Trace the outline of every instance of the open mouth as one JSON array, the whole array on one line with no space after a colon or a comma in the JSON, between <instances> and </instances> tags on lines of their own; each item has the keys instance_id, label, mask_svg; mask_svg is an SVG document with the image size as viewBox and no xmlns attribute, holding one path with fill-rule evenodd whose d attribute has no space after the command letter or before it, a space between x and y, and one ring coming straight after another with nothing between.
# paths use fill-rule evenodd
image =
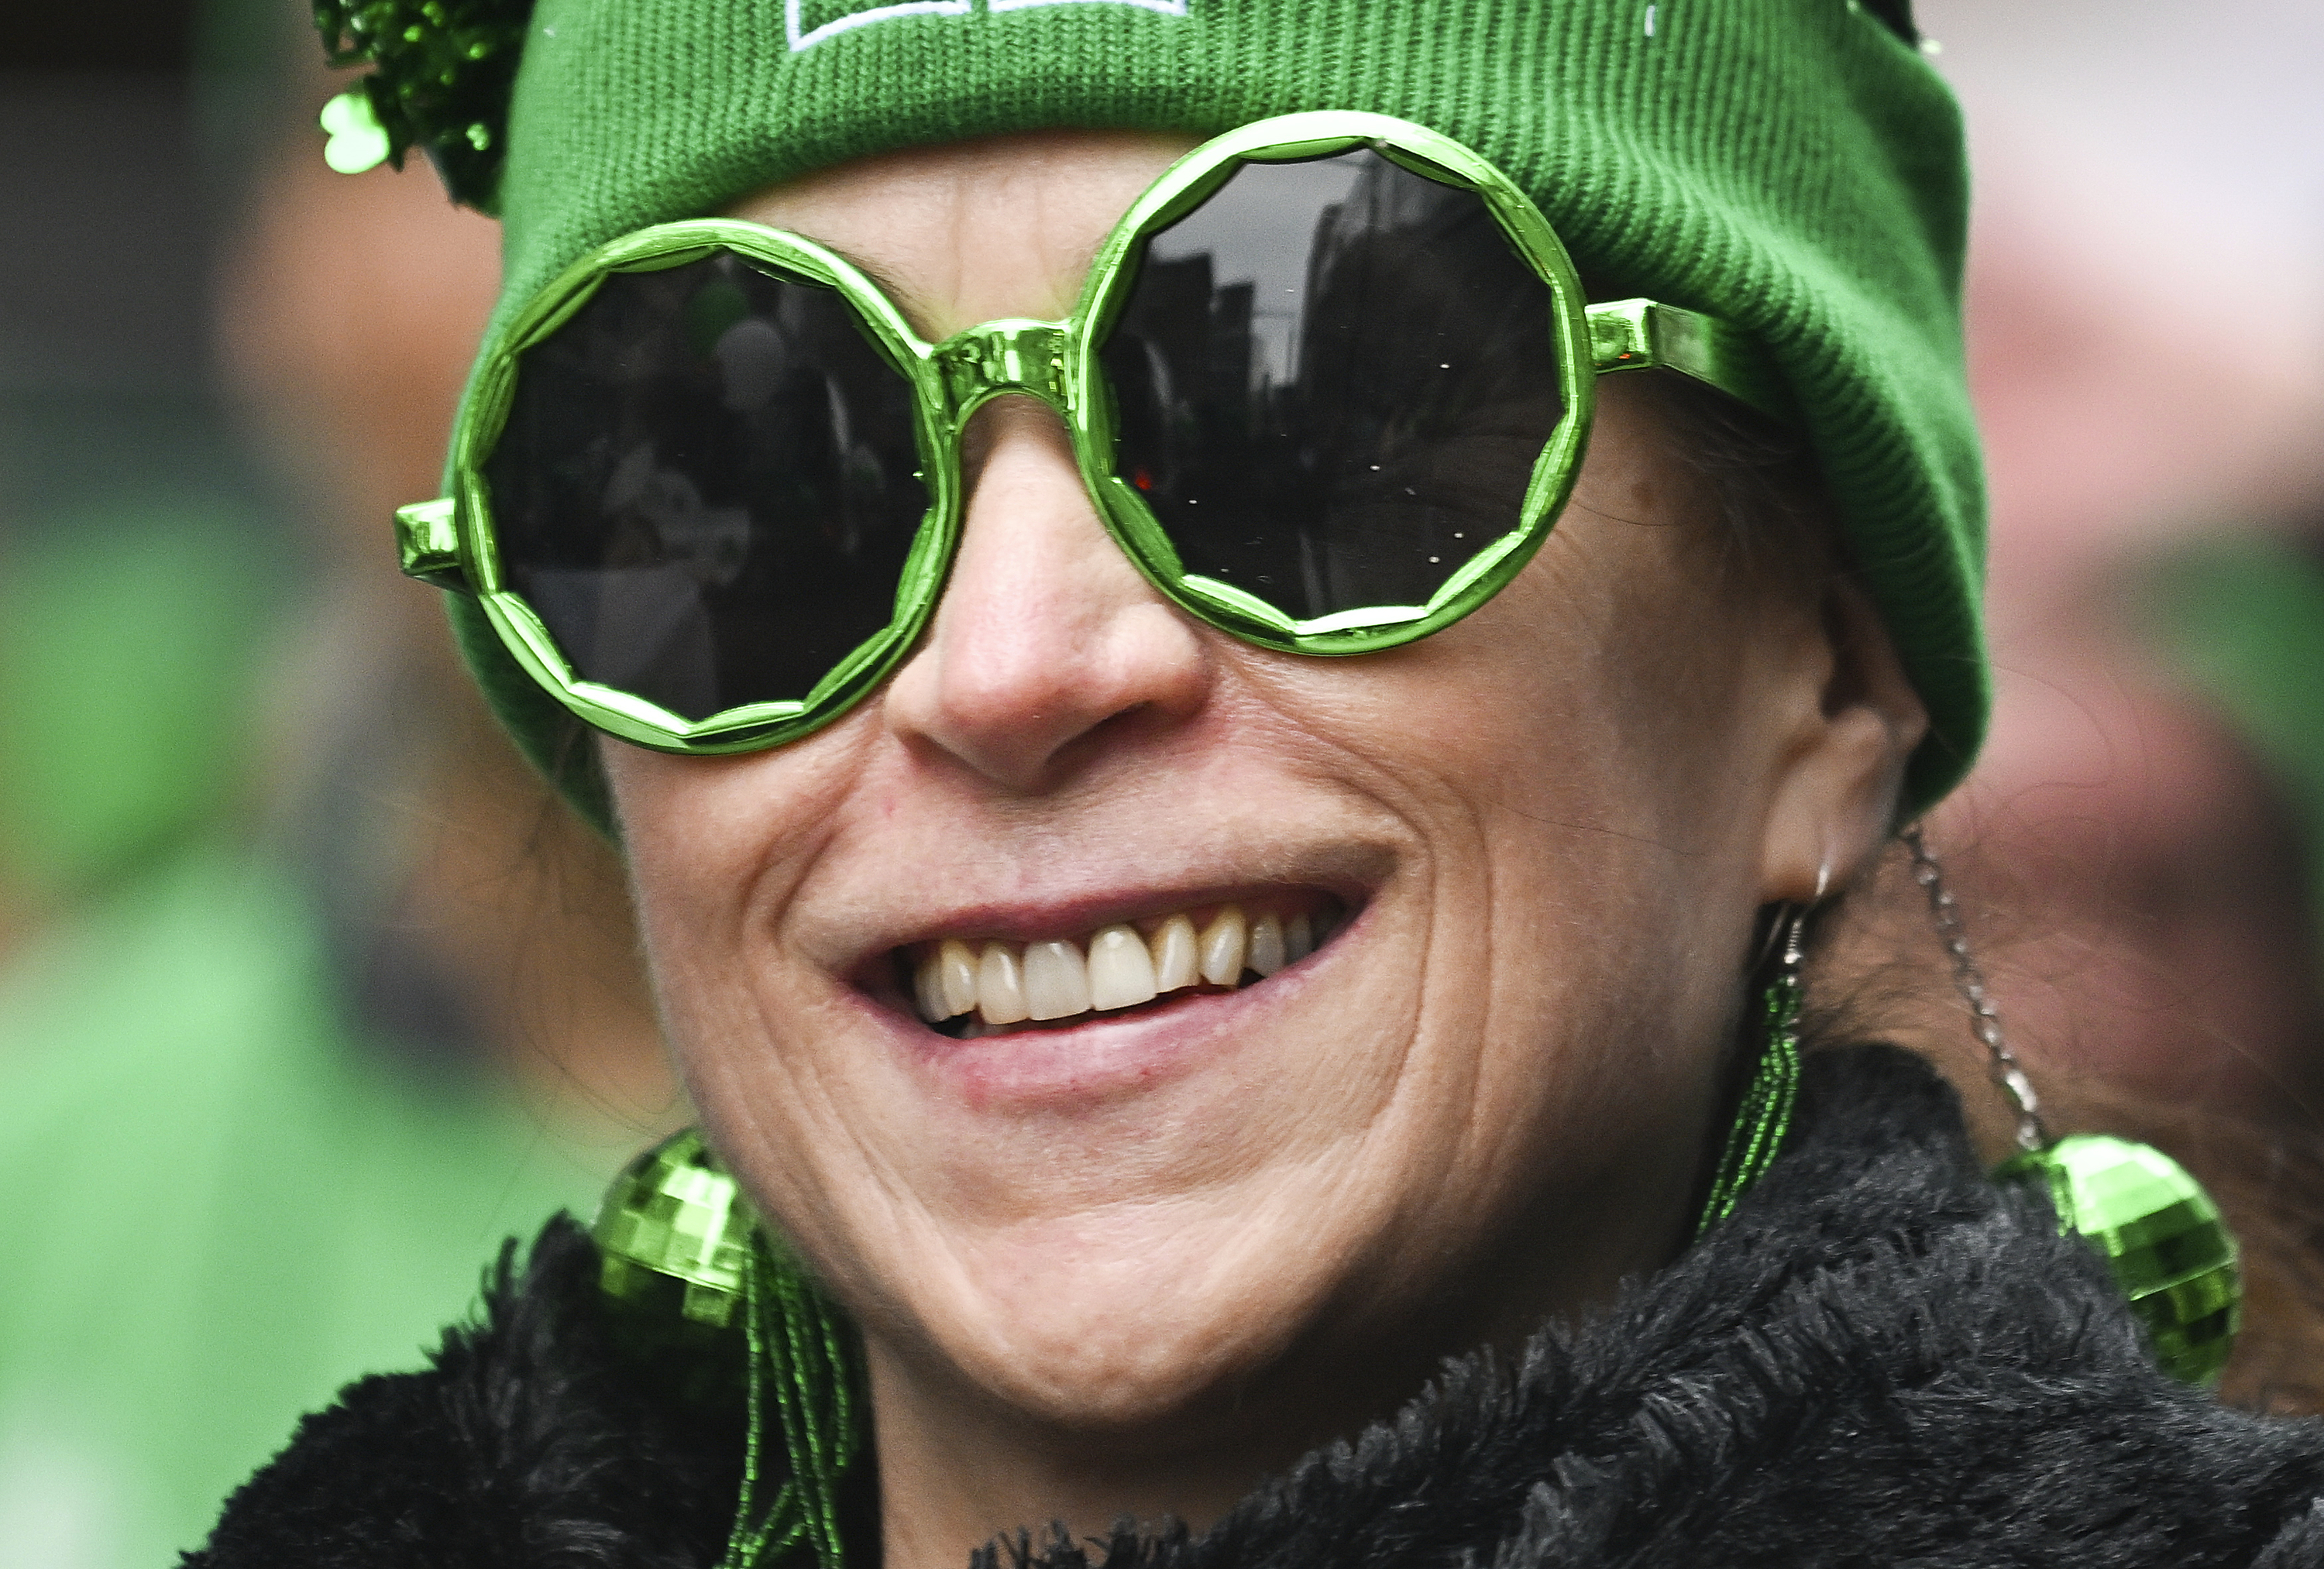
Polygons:
<instances>
[{"instance_id":1,"label":"open mouth","mask_svg":"<svg viewBox=\"0 0 2324 1569\"><path fill-rule=\"evenodd\" d=\"M1012 1029L1067 1026L1096 1014L1135 1009L1179 994L1230 991L1274 975L1323 946L1346 922L1347 906L1327 895L1309 894L1203 906L1102 926L1083 937L1019 942L947 937L896 950L901 977L921 1019L944 1034L968 1040Z\"/></svg>"}]
</instances>

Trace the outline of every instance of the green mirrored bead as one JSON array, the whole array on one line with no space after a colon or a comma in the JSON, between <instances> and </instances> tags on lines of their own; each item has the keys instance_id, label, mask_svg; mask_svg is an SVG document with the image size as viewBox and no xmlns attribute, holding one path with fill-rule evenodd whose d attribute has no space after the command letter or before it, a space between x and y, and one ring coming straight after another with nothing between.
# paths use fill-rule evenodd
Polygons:
<instances>
[{"instance_id":1,"label":"green mirrored bead","mask_svg":"<svg viewBox=\"0 0 2324 1569\"><path fill-rule=\"evenodd\" d=\"M695 1129L678 1133L633 1161L612 1184L591 1231L602 1255L601 1284L607 1296L628 1307L722 1330L741 1330L754 1220L735 1180L720 1168Z\"/></svg>"},{"instance_id":2,"label":"green mirrored bead","mask_svg":"<svg viewBox=\"0 0 2324 1569\"><path fill-rule=\"evenodd\" d=\"M2237 1248L2209 1195L2178 1162L2153 1147L2105 1135L2072 1135L2004 1163L1995 1173L1999 1179L2043 1180L2064 1234L2080 1235L2106 1258L2166 1372L2190 1383L2209 1384L2219 1377L2240 1324L2241 1290Z\"/></svg>"}]
</instances>

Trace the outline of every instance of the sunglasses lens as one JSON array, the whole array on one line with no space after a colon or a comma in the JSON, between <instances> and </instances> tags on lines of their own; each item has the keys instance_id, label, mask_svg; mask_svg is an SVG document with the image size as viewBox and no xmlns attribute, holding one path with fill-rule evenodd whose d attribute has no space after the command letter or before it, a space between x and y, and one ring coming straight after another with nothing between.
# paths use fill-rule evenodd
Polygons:
<instances>
[{"instance_id":1,"label":"sunglasses lens","mask_svg":"<svg viewBox=\"0 0 2324 1569\"><path fill-rule=\"evenodd\" d=\"M726 252L659 271L610 274L575 316L521 357L511 414L484 470L505 579L539 615L580 677L647 698L689 720L752 702L797 699L893 619L899 579L929 501L918 472L912 384L881 355L837 291L776 278Z\"/></svg>"},{"instance_id":2,"label":"sunglasses lens","mask_svg":"<svg viewBox=\"0 0 2324 1569\"><path fill-rule=\"evenodd\" d=\"M1479 550L1517 526L1533 467L1563 414L1549 287L1511 246L1479 195L1425 179L1367 149L1297 163L1247 163L1189 216L1154 235L1101 356L1116 400L1115 473L1141 492L1188 571L1240 588L1302 621L1371 607L1421 605Z\"/></svg>"}]
</instances>

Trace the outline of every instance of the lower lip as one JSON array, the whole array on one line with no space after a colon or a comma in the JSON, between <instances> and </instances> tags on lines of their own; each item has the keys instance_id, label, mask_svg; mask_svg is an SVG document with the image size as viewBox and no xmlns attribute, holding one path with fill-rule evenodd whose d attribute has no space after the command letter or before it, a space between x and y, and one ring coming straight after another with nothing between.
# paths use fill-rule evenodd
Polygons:
<instances>
[{"instance_id":1,"label":"lower lip","mask_svg":"<svg viewBox=\"0 0 2324 1569\"><path fill-rule=\"evenodd\" d=\"M1231 992L1191 995L1168 1004L1118 1015L1098 1015L1072 1026L1018 1029L974 1039L955 1040L873 1003L902 1054L939 1087L975 1110L1059 1110L1100 1103L1142 1091L1221 1060L1266 1030L1265 1015L1305 988L1310 965L1347 936L1343 929L1325 950L1268 978Z\"/></svg>"}]
</instances>

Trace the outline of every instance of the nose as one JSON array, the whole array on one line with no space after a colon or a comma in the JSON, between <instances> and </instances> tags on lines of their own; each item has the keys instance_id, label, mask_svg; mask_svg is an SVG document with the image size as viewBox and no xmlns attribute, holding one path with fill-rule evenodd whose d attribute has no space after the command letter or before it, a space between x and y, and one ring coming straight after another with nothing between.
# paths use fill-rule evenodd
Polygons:
<instances>
[{"instance_id":1,"label":"nose","mask_svg":"<svg viewBox=\"0 0 2324 1569\"><path fill-rule=\"evenodd\" d=\"M893 679L884 700L887 721L901 737L948 757L1007 793L1033 794L1053 787L1085 760L1102 734L1181 721L1202 708L1213 683L1211 657L1203 633L1156 592L1105 531L1080 477L1064 426L1053 410L1030 398L1011 395L989 404L976 416L983 457L970 474L961 543L928 634Z\"/></svg>"}]
</instances>

